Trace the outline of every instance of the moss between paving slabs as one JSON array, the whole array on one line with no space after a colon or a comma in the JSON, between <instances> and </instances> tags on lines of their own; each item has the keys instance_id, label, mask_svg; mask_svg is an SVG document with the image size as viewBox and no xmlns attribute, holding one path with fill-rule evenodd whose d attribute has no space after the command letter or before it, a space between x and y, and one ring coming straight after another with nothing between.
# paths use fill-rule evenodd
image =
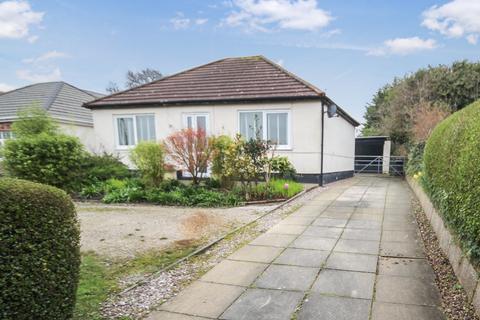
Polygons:
<instances>
[{"instance_id":1,"label":"moss between paving slabs","mask_svg":"<svg viewBox=\"0 0 480 320\"><path fill-rule=\"evenodd\" d=\"M77 298L74 319L79 320L97 320L104 319L101 315L101 305L110 295L120 291L118 284L119 280L129 275L142 274L148 274L157 271L179 259L187 255L197 248L197 244L191 243L186 244L162 251L150 251L142 254L133 259L127 261L123 260L112 261L102 257L92 252L82 253L82 260L80 272L80 280L77 292ZM130 318L120 318L126 320Z\"/></svg>"}]
</instances>

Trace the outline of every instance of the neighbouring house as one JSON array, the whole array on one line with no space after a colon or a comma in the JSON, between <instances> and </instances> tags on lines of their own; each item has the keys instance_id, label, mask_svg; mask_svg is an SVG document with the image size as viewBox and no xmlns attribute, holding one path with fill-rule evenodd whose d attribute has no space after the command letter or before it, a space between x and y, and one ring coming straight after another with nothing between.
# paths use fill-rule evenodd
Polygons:
<instances>
[{"instance_id":1,"label":"neighbouring house","mask_svg":"<svg viewBox=\"0 0 480 320\"><path fill-rule=\"evenodd\" d=\"M92 151L96 150L97 146L95 142L95 133L93 127L92 111L82 107L84 103L94 100L103 96L102 94L80 89L64 82L49 82L30 85L4 93L0 95L0 145L7 139L12 138L11 125L16 120L18 112L23 109L31 107L37 107L44 108L48 113L57 123L62 131L67 134L77 136L86 147L88 149Z\"/></svg>"},{"instance_id":2,"label":"neighbouring house","mask_svg":"<svg viewBox=\"0 0 480 320\"><path fill-rule=\"evenodd\" d=\"M325 118L323 155L324 183L352 176L354 171L355 127L360 124L340 108L337 108L337 116L329 118L321 112L334 102L322 91L262 56L228 58L216 61L181 72L141 86L98 99L84 105L92 110L95 131L99 144L107 151L118 155L128 163L128 150L142 140L160 140L177 130L188 127L205 129L208 134L235 136L238 132L247 139L254 137L257 132L264 138L277 143L276 154L287 156L296 168L301 181L318 182L321 171L322 151L322 114Z\"/></svg>"}]
</instances>

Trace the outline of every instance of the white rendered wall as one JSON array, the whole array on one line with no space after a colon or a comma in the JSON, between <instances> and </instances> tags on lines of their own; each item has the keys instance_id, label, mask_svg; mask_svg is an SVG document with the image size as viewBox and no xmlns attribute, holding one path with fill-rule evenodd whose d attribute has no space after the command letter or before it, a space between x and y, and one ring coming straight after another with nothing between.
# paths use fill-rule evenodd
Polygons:
<instances>
[{"instance_id":1,"label":"white rendered wall","mask_svg":"<svg viewBox=\"0 0 480 320\"><path fill-rule=\"evenodd\" d=\"M295 102L293 103L285 103L222 105L157 107L144 108L92 109L97 145L100 150L119 155L128 164L128 151L117 149L115 143L114 115L155 114L156 134L157 139L163 139L175 131L184 128L183 118L186 113L209 113L209 133L217 135L223 134L234 136L239 130L239 111L246 110L290 110L290 139L291 149L279 151L275 154L287 156L296 168L297 172L305 174L309 173L318 174L320 170L321 132L321 102ZM339 162L338 157L325 157L324 167L326 172L353 170L354 140L354 127L342 118L326 119L326 131L333 130L329 137L335 140L325 144L326 148L331 148L331 153L349 156L349 161L343 159Z\"/></svg>"},{"instance_id":2,"label":"white rendered wall","mask_svg":"<svg viewBox=\"0 0 480 320\"><path fill-rule=\"evenodd\" d=\"M329 118L325 115L325 121L324 160L324 172L354 171L355 140L355 127L341 117L337 117Z\"/></svg>"},{"instance_id":3,"label":"white rendered wall","mask_svg":"<svg viewBox=\"0 0 480 320\"><path fill-rule=\"evenodd\" d=\"M96 152L100 151L96 142L94 127L75 125L77 124L70 124L60 123L59 126L62 132L66 134L78 137L87 150L91 152Z\"/></svg>"}]
</instances>

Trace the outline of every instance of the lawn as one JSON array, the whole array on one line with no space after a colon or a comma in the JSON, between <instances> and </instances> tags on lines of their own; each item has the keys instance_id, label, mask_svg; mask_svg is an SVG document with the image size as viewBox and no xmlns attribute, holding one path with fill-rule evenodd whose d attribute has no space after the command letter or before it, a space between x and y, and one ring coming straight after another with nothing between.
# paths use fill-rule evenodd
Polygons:
<instances>
[{"instance_id":1,"label":"lawn","mask_svg":"<svg viewBox=\"0 0 480 320\"><path fill-rule=\"evenodd\" d=\"M118 281L126 276L142 274L147 275L162 269L177 260L193 252L197 248L197 243L185 243L184 245L175 247L161 251L150 251L139 255L135 258L130 260L122 259L112 260L98 255L92 252L83 253L80 274L80 280L77 292L77 301L74 315L74 319L79 320L99 320L104 319L101 315L101 303L107 299L110 295L119 291Z\"/></svg>"}]
</instances>

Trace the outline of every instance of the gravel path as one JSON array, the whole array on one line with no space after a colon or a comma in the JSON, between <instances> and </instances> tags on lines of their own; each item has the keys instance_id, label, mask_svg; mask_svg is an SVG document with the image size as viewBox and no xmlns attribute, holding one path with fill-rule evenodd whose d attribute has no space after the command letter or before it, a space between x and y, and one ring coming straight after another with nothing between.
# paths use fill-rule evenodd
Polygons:
<instances>
[{"instance_id":1,"label":"gravel path","mask_svg":"<svg viewBox=\"0 0 480 320\"><path fill-rule=\"evenodd\" d=\"M435 281L440 291L442 300L442 306L446 315L449 320L479 320L479 317L475 315L474 307L468 301L466 293L456 278L453 268L448 259L439 246L438 240L429 222L417 199L413 200L414 210L419 227L422 239L424 243L426 256L435 273Z\"/></svg>"},{"instance_id":2,"label":"gravel path","mask_svg":"<svg viewBox=\"0 0 480 320\"><path fill-rule=\"evenodd\" d=\"M324 191L335 185L348 185L352 183L351 179L332 184L328 187L321 189L316 189L293 201L279 210L276 210L262 218L250 226L242 229L218 243L202 254L194 257L172 269L155 275L143 284L131 290L119 295L113 297L105 303L102 308L103 315L108 318L118 318L127 316L132 318L139 319L149 312L150 309L166 301L174 296L189 283L199 277L241 246L250 241L276 224L282 219L300 206L305 202L313 198Z\"/></svg>"},{"instance_id":3,"label":"gravel path","mask_svg":"<svg viewBox=\"0 0 480 320\"><path fill-rule=\"evenodd\" d=\"M76 202L81 228L81 251L93 251L100 255L112 258L133 258L136 254L153 249L159 250L170 247L179 241L215 238L233 228L251 221L276 206L272 205L236 207L232 208L189 208L167 207L148 205L106 205L95 203Z\"/></svg>"}]
</instances>

